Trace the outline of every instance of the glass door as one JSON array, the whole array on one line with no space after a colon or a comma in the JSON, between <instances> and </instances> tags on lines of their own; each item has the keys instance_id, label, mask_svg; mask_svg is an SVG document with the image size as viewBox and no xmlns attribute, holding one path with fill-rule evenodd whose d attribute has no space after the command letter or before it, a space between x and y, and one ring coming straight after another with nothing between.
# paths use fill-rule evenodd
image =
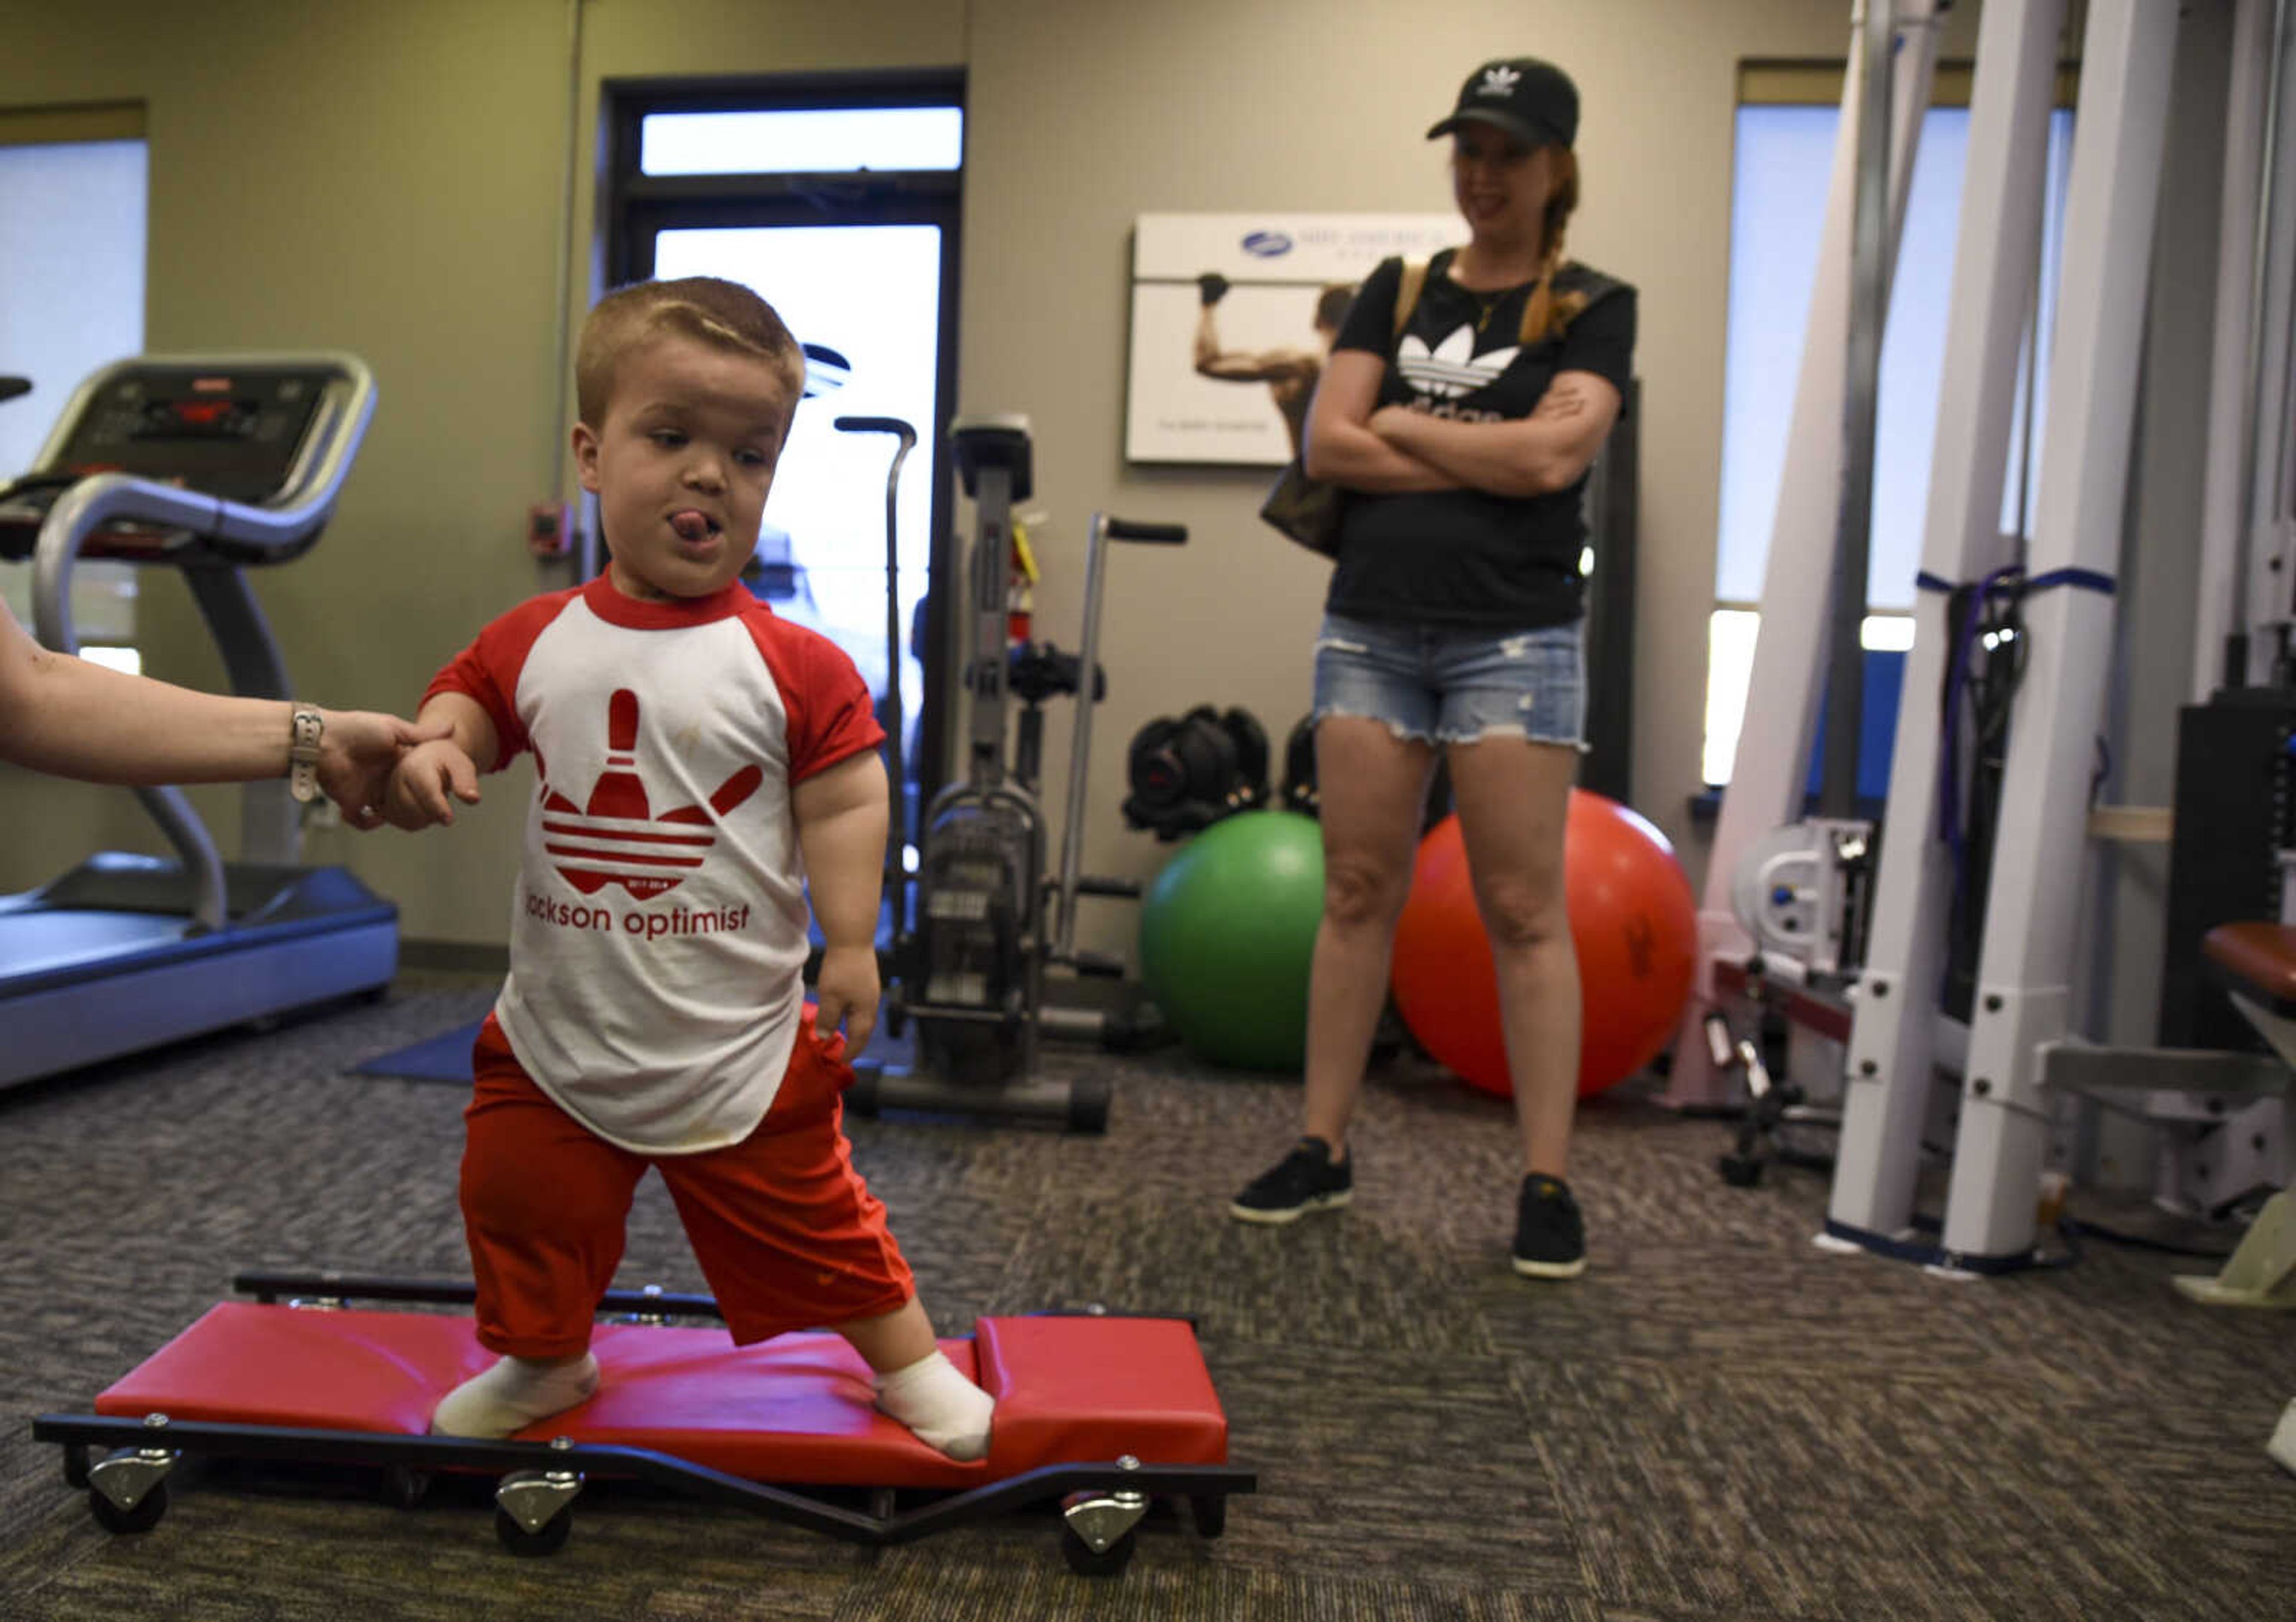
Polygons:
<instances>
[{"instance_id":1,"label":"glass door","mask_svg":"<svg viewBox=\"0 0 2296 1622\"><path fill-rule=\"evenodd\" d=\"M801 342L838 359L816 362L768 498L764 531L746 582L779 615L822 632L848 653L881 701L881 720L890 721L891 667L898 657L904 774L914 784L926 696L922 607L931 577L934 498L943 461L938 441L943 231L932 224L669 229L654 237L655 276L713 276L745 284L767 300ZM890 568L885 494L897 440L890 434L841 432L833 424L841 416L897 417L917 430L918 445L901 468ZM888 646L889 593L899 646Z\"/></svg>"},{"instance_id":2,"label":"glass door","mask_svg":"<svg viewBox=\"0 0 2296 1622\"><path fill-rule=\"evenodd\" d=\"M826 634L856 661L888 721L898 694L904 782L894 804L897 830L913 846L921 808L947 777L957 590L932 589L958 577L945 439L954 399L955 334L964 118L961 74L923 72L676 84L619 82L607 85L609 163L605 271L609 284L705 274L741 282L766 298L809 350L808 386L766 509L764 531L748 584L778 613ZM917 444L901 466L890 556L885 491L898 442L890 434L840 432L839 416L892 417L913 425Z\"/></svg>"}]
</instances>

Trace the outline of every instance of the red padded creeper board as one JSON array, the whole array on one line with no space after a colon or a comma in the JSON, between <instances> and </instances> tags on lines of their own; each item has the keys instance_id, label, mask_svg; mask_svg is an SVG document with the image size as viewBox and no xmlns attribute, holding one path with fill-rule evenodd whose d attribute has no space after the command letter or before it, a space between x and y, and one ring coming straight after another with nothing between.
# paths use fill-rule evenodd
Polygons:
<instances>
[{"instance_id":1,"label":"red padded creeper board","mask_svg":"<svg viewBox=\"0 0 2296 1622\"><path fill-rule=\"evenodd\" d=\"M736 1348L723 1328L601 1324L592 1343L604 1378L590 1401L529 1429L519 1439L647 1448L754 1481L824 1485L971 1487L1053 1463L1103 1462L1128 1453L1153 1467L1226 1463L1226 1424L1191 1326L1175 1319L1045 1316L979 1319L974 1338L943 1340L942 1350L998 1400L988 1457L970 1464L950 1461L874 1410L870 1371L840 1336L812 1331ZM492 1361L467 1317L412 1312L305 1309L229 1301L219 1304L96 1399L95 1412L133 1418L159 1411L177 1420L421 1436L439 1399Z\"/></svg>"}]
</instances>

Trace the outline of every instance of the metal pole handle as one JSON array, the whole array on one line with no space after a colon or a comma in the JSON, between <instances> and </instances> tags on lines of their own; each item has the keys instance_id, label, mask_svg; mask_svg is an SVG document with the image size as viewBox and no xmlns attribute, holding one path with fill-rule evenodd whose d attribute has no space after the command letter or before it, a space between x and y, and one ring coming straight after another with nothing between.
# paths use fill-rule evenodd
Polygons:
<instances>
[{"instance_id":1,"label":"metal pole handle","mask_svg":"<svg viewBox=\"0 0 2296 1622\"><path fill-rule=\"evenodd\" d=\"M1185 525L1128 522L1103 513L1094 515L1088 536L1083 622L1062 849L1055 955L1063 960L1073 960L1082 854L1082 826L1098 667L1097 658L1107 546L1111 539L1164 545L1184 544L1188 537Z\"/></svg>"},{"instance_id":2,"label":"metal pole handle","mask_svg":"<svg viewBox=\"0 0 2296 1622\"><path fill-rule=\"evenodd\" d=\"M905 852L909 842L906 778L904 753L905 715L902 694L903 641L899 622L898 533L898 489L903 465L918 440L915 428L905 420L888 416L841 416L832 420L840 432L891 434L898 440L886 477L885 533L888 733L886 749L890 797L894 803L886 866L893 902L893 925L897 937L907 932Z\"/></svg>"}]
</instances>

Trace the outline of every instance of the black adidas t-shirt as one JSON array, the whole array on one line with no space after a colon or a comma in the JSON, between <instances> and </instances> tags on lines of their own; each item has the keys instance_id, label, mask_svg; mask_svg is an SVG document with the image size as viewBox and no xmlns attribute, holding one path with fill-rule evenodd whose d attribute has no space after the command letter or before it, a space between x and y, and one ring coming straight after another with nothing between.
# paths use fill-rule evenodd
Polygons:
<instances>
[{"instance_id":1,"label":"black adidas t-shirt","mask_svg":"<svg viewBox=\"0 0 2296 1622\"><path fill-rule=\"evenodd\" d=\"M1587 534L1581 513L1584 477L1566 490L1533 497L1505 497L1472 490L1395 494L1349 492L1327 610L1359 619L1523 630L1568 623L1584 613L1580 559ZM1535 284L1525 284L1497 297L1463 289L1447 275L1453 251L1435 255L1399 345L1390 343L1403 261L1385 259L1365 281L1333 347L1393 356L1377 399L1380 406L1400 404L1467 421L1517 420L1529 416L1559 371L1587 371L1606 379L1625 394L1631 375L1636 310L1635 289L1571 261L1554 273L1554 292L1584 293L1590 301L1559 337L1519 346L1522 313Z\"/></svg>"}]
</instances>

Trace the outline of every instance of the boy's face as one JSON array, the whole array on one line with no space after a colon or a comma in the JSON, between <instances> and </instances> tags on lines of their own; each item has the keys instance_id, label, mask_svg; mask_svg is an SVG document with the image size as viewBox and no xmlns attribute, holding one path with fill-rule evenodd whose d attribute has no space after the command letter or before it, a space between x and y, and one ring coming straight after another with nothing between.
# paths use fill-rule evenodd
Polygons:
<instances>
[{"instance_id":1,"label":"boy's face","mask_svg":"<svg viewBox=\"0 0 2296 1622\"><path fill-rule=\"evenodd\" d=\"M734 580L755 549L767 497L796 402L774 366L758 357L718 349L669 332L647 339L621 357L601 427L577 423L571 437L582 488L598 495L602 523L611 556L609 576L624 595L650 601L708 597Z\"/></svg>"}]
</instances>

